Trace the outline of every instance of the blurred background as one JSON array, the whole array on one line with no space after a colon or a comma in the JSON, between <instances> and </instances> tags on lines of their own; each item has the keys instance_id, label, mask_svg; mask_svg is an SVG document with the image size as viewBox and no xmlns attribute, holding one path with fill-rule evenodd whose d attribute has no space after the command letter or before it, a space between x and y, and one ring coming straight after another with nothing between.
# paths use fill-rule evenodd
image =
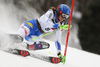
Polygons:
<instances>
[{"instance_id":1,"label":"blurred background","mask_svg":"<svg viewBox=\"0 0 100 67\"><path fill-rule=\"evenodd\" d=\"M100 36L100 30L99 32L100 26L99 27L100 23L100 18L99 20L100 12L100 0L75 0L75 2L73 16L71 24L72 22L72 28L70 30L69 42L68 46L72 46L71 47L86 51L97 54L100 54L100 40L99 42ZM71 9L72 4L72 0L0 0L0 30L1 32L10 33L16 33L16 32L21 24L25 22L30 20L39 18L42 14L43 14L52 6L56 7L61 4L67 4ZM62 38L61 37L62 43L64 46L66 42L67 31L63 31ZM53 41L55 41L55 31L54 33L44 37L42 38L47 39ZM66 21L66 23L67 25L69 21L69 17Z\"/></svg>"}]
</instances>

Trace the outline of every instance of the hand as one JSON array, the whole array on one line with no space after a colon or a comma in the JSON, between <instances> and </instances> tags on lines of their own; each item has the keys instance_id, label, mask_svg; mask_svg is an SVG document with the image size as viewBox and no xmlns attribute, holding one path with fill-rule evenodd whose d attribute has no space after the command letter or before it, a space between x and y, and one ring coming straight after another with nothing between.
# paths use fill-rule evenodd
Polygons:
<instances>
[{"instance_id":1,"label":"hand","mask_svg":"<svg viewBox=\"0 0 100 67\"><path fill-rule=\"evenodd\" d=\"M62 60L61 60L63 63L64 65L66 61L66 56L63 56Z\"/></svg>"},{"instance_id":2,"label":"hand","mask_svg":"<svg viewBox=\"0 0 100 67\"><path fill-rule=\"evenodd\" d=\"M59 26L61 31L61 29L68 30L69 25L65 24L67 25L61 25ZM72 25L69 27L72 28Z\"/></svg>"}]
</instances>

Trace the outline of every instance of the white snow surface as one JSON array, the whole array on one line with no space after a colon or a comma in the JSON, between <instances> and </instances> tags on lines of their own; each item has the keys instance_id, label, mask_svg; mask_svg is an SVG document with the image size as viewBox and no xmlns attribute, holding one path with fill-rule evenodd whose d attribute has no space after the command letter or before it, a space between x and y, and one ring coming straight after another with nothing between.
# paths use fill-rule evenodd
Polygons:
<instances>
[{"instance_id":1,"label":"white snow surface","mask_svg":"<svg viewBox=\"0 0 100 67\"><path fill-rule=\"evenodd\" d=\"M80 50L70 47L68 47L67 51L66 62L65 64L61 63L57 64L53 64L39 59L34 58L29 56L25 57L20 56L8 53L1 50L0 51L0 67L100 67L100 56L95 54L90 53ZM55 44L54 42L50 41L49 41L45 40L50 43L50 48L48 49L34 51L30 51L34 54L38 53L44 55L56 56L56 49L54 44ZM65 47L63 44L62 47L62 55L64 52Z\"/></svg>"}]
</instances>

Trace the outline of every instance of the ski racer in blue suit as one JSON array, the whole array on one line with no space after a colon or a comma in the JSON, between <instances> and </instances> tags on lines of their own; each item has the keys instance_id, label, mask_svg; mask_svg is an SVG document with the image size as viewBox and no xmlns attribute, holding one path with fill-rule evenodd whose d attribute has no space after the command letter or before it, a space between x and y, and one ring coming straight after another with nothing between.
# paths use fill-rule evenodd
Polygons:
<instances>
[{"instance_id":1,"label":"ski racer in blue suit","mask_svg":"<svg viewBox=\"0 0 100 67\"><path fill-rule=\"evenodd\" d=\"M63 4L62 4L58 6L57 9L53 7L52 7L44 14L39 18L38 19L34 19L29 21L24 22L20 27L17 32L17 34L21 36L23 40L24 38L27 42L29 49L35 49L30 47L34 44L42 44L40 43L44 42L41 38L37 39L34 41L31 39L36 38L38 37L44 33L53 32L51 31L56 31L55 44L55 45L57 49L57 55L61 57L60 58L62 57L61 52L61 35L63 30L58 28L62 25L64 25L64 22L63 21L70 16L71 11L69 7L67 5Z\"/></svg>"}]
</instances>

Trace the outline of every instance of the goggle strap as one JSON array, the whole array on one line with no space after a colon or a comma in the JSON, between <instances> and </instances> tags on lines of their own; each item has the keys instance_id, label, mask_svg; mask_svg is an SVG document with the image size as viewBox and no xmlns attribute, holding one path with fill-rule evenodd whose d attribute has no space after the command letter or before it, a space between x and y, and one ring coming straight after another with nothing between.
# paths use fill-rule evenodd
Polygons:
<instances>
[{"instance_id":1,"label":"goggle strap","mask_svg":"<svg viewBox=\"0 0 100 67\"><path fill-rule=\"evenodd\" d=\"M59 5L58 8L59 10L60 16L62 12Z\"/></svg>"}]
</instances>

